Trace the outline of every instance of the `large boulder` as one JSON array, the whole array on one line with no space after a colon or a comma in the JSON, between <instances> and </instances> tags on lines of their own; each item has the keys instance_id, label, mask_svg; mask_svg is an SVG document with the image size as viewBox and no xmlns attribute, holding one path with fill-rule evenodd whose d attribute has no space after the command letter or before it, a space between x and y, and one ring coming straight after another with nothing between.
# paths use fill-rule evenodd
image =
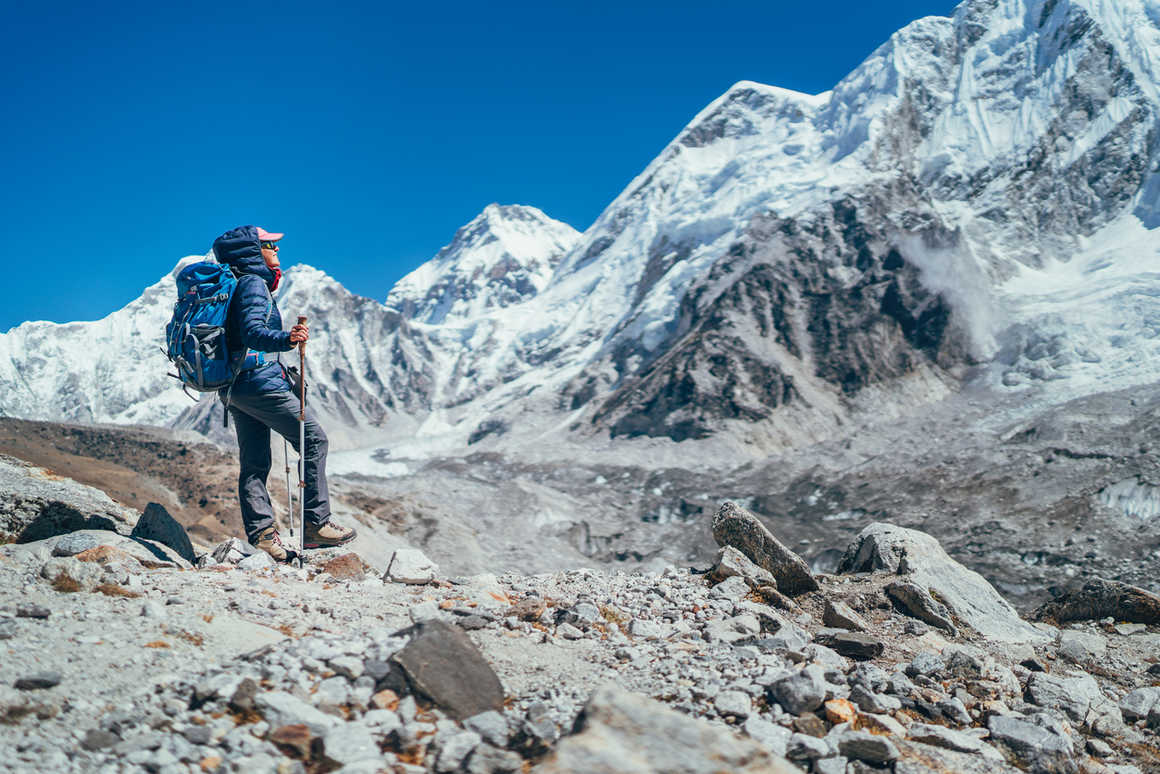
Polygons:
<instances>
[{"instance_id":1,"label":"large boulder","mask_svg":"<svg viewBox=\"0 0 1160 774\"><path fill-rule=\"evenodd\" d=\"M819 585L804 559L785 546L750 512L733 502L727 500L713 518L712 527L713 537L720 547L731 546L739 551L756 565L772 574L776 580L778 589L787 594L794 595L820 589Z\"/></svg>"},{"instance_id":2,"label":"large boulder","mask_svg":"<svg viewBox=\"0 0 1160 774\"><path fill-rule=\"evenodd\" d=\"M172 549L186 561L192 563L196 561L196 556L191 542L184 527L172 517L164 507L157 503L150 502L131 532L131 537L162 543Z\"/></svg>"},{"instance_id":3,"label":"large boulder","mask_svg":"<svg viewBox=\"0 0 1160 774\"><path fill-rule=\"evenodd\" d=\"M1050 637L1019 617L1013 607L980 575L950 558L936 539L926 533L877 521L867 526L846 549L838 569L842 573L883 571L896 574L932 593L959 620L990 639L1008 642L1046 642Z\"/></svg>"},{"instance_id":4,"label":"large boulder","mask_svg":"<svg viewBox=\"0 0 1160 774\"><path fill-rule=\"evenodd\" d=\"M0 542L32 542L84 529L110 530L127 536L137 521L137 512L118 504L101 491L12 457L0 455Z\"/></svg>"},{"instance_id":5,"label":"large boulder","mask_svg":"<svg viewBox=\"0 0 1160 774\"><path fill-rule=\"evenodd\" d=\"M610 684L596 689L577 718L574 734L561 740L550 757L534 771L538 774L571 774L575 772L590 774L650 774L654 772L681 772L685 774L715 774L726 771L739 774L796 774L799 770L782 759L778 758L752 739L737 737L728 730L671 710L659 702Z\"/></svg>"},{"instance_id":6,"label":"large boulder","mask_svg":"<svg viewBox=\"0 0 1160 774\"><path fill-rule=\"evenodd\" d=\"M1080 620L1096 620L1112 616L1115 620L1155 625L1160 623L1160 597L1141 588L1120 582L1095 578L1084 582L1082 587L1069 589L1056 598L1046 603L1036 611L1036 618L1063 623Z\"/></svg>"}]
</instances>

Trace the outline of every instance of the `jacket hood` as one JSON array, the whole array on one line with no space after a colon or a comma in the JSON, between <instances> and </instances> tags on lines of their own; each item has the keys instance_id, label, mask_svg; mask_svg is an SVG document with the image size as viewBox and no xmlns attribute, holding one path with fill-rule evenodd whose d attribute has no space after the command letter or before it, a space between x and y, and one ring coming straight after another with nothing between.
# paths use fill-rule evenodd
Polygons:
<instances>
[{"instance_id":1,"label":"jacket hood","mask_svg":"<svg viewBox=\"0 0 1160 774\"><path fill-rule=\"evenodd\" d=\"M262 258L257 226L247 225L227 231L216 239L213 244L213 252L219 262L231 266L236 274L254 274L261 277L269 287L274 281L275 275Z\"/></svg>"}]
</instances>

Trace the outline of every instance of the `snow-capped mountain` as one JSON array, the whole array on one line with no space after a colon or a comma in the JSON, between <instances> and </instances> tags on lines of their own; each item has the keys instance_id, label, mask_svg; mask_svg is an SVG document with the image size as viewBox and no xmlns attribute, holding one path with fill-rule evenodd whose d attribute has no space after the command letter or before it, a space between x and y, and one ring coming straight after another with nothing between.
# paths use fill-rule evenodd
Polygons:
<instances>
[{"instance_id":1,"label":"snow-capped mountain","mask_svg":"<svg viewBox=\"0 0 1160 774\"><path fill-rule=\"evenodd\" d=\"M546 286L559 260L577 241L579 233L569 225L552 219L534 207L492 204L455 234L455 238L431 260L401 279L389 293L385 304L407 318L430 324L473 319L493 309L506 307L529 299Z\"/></svg>"},{"instance_id":2,"label":"snow-capped mountain","mask_svg":"<svg viewBox=\"0 0 1160 774\"><path fill-rule=\"evenodd\" d=\"M531 435L687 439L726 437L758 453L826 437L867 407L883 415L940 397L970 376L1003 391L1050 383L1051 394L1074 396L1100 377L1109 388L1152 378L1160 307L1154 294L1155 229L1160 223L1160 178L1157 174L1160 3L1143 0L968 0L949 18L927 17L899 31L829 92L810 96L750 82L739 83L699 113L582 235L530 208L490 206L433 259L400 282L383 305L353 296L323 273L304 267L289 272L279 306L314 319L310 346L317 402L344 444L370 443L372 433L460 448L466 443L521 444ZM31 322L0 337L0 412L45 418L165 422L209 428L206 408L179 409L164 378L139 374L107 395L99 377L115 369L73 368L63 362L82 340L91 361L150 349L168 314L168 291L159 286L89 330Z\"/></svg>"}]
</instances>

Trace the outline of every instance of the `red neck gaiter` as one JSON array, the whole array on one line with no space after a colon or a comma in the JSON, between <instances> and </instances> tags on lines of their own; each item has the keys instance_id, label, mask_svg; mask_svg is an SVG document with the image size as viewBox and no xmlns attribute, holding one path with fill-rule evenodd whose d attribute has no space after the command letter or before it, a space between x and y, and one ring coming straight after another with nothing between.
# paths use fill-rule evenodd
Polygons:
<instances>
[{"instance_id":1,"label":"red neck gaiter","mask_svg":"<svg viewBox=\"0 0 1160 774\"><path fill-rule=\"evenodd\" d=\"M274 277L273 282L270 287L271 292L275 291L278 287L282 276L281 268L273 268L272 270Z\"/></svg>"}]
</instances>

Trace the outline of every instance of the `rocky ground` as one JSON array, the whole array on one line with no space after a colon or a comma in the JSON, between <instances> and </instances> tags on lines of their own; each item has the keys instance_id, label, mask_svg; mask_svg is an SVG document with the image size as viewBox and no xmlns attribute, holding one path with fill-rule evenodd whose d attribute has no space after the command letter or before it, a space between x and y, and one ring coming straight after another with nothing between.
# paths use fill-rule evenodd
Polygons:
<instances>
[{"instance_id":1,"label":"rocky ground","mask_svg":"<svg viewBox=\"0 0 1160 774\"><path fill-rule=\"evenodd\" d=\"M340 550L315 552L305 567L277 566L236 540L191 558L174 521L155 511L110 529L81 529L0 547L0 765L12 771L309 772L749 772L1116 772L1160 772L1160 598L1121 583L1074 588L1043 608L1035 623L1022 619L983 578L954 561L926 534L881 523L869 526L847 547L838 574L818 574L742 508L728 502L712 518L712 535L721 546L708 573L675 566L644 573L586 569L535 575L448 575L414 548L395 549L385 573Z\"/></svg>"}]
</instances>

